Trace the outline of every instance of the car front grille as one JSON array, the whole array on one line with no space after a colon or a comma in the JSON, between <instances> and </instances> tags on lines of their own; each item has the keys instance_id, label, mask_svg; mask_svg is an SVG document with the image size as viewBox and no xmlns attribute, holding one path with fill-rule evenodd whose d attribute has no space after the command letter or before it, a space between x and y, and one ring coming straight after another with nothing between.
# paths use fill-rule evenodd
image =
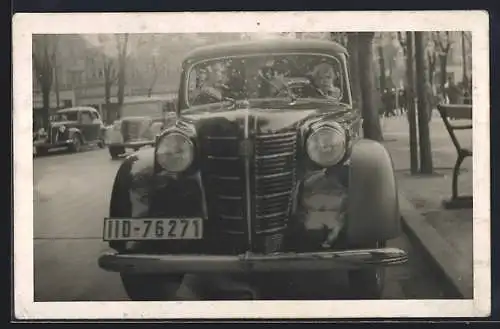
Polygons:
<instances>
[{"instance_id":1,"label":"car front grille","mask_svg":"<svg viewBox=\"0 0 500 329\"><path fill-rule=\"evenodd\" d=\"M130 121L124 120L122 123L121 127L122 131L122 134L124 141L136 140L140 138L141 128L143 123L142 122L134 121Z\"/></svg>"},{"instance_id":2,"label":"car front grille","mask_svg":"<svg viewBox=\"0 0 500 329\"><path fill-rule=\"evenodd\" d=\"M245 159L240 154L241 137L233 135L217 136L204 136L201 141L202 157L202 170L206 192L209 216L218 222L219 231L231 236L230 245L237 252L242 252L248 249L248 235L252 236L252 250L258 252L275 252L280 250L290 211L292 191L296 181L296 154L297 134L293 133L265 134L254 136L250 172L250 181L246 182L245 167ZM246 183L250 188L250 207L247 206L246 192L247 188ZM252 227L248 227L247 216L251 217Z\"/></svg>"},{"instance_id":3,"label":"car front grille","mask_svg":"<svg viewBox=\"0 0 500 329\"><path fill-rule=\"evenodd\" d=\"M254 195L255 213L255 228L257 233L272 230L285 229L291 205L291 194L295 185L296 177L295 167L296 161L296 150L297 134L294 132L289 133L261 135L256 137L254 164L254 169L255 191Z\"/></svg>"}]
</instances>

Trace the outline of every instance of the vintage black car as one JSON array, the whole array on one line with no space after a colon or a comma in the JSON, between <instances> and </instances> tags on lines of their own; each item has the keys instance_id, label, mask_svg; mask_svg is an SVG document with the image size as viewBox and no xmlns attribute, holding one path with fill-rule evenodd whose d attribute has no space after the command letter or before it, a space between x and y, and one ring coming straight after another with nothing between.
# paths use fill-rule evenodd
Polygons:
<instances>
[{"instance_id":1,"label":"vintage black car","mask_svg":"<svg viewBox=\"0 0 500 329\"><path fill-rule=\"evenodd\" d=\"M355 298L381 298L386 266L406 263L407 255L404 250L388 247L386 242L401 235L397 188L391 158L382 144L360 137L361 118L359 110L353 107L346 50L335 42L279 39L215 45L193 50L184 60L180 85L177 119L158 136L154 148L140 150L126 159L117 173L111 195L109 218L104 219L103 238L114 251L100 256L98 265L105 270L119 272L126 291L132 300L170 299L174 290L161 287L178 287L186 274L229 274L235 277L282 273L281 282L292 271L347 271L351 290Z\"/></svg>"},{"instance_id":2,"label":"vintage black car","mask_svg":"<svg viewBox=\"0 0 500 329\"><path fill-rule=\"evenodd\" d=\"M52 148L56 148L65 147L72 152L80 152L82 145L97 145L102 148L104 147L104 126L98 111L92 107L82 106L60 109L50 119L50 127L47 132L43 127L34 132L33 141L34 153L39 155L45 153Z\"/></svg>"}]
</instances>

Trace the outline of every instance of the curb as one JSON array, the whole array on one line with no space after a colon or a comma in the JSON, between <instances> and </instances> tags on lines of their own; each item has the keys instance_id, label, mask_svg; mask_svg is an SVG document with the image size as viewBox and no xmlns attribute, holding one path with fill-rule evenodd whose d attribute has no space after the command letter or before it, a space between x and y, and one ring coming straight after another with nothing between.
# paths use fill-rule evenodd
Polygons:
<instances>
[{"instance_id":1,"label":"curb","mask_svg":"<svg viewBox=\"0 0 500 329\"><path fill-rule=\"evenodd\" d=\"M462 279L464 277L473 277L471 274L472 268L463 262L460 256L454 249L431 225L427 223L424 217L403 194L399 191L399 204L402 217L402 226L403 230L414 243L421 249L422 249L436 269L438 273L446 282L449 286L450 294L456 298L469 299L473 299L473 282L468 282Z\"/></svg>"}]
</instances>

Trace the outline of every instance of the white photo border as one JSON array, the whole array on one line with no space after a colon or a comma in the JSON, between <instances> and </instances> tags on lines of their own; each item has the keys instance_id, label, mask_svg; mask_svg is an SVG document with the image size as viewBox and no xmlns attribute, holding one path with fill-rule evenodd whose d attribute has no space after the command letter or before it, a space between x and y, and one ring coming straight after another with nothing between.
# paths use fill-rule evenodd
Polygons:
<instances>
[{"instance_id":1,"label":"white photo border","mask_svg":"<svg viewBox=\"0 0 500 329\"><path fill-rule=\"evenodd\" d=\"M136 319L211 318L341 318L412 317L480 317L489 315L491 308L490 213L489 62L489 18L487 11L399 11L367 12L202 12L166 13L70 13L16 14L13 19L13 72L14 116L13 120L14 164L14 289L15 316L19 319ZM474 300L404 300L356 301L225 301L209 302L205 301L173 302L34 302L33 221L33 166L31 134L32 126L32 34L127 33L253 32L307 32L406 31L471 31L473 43L472 57L474 114L473 119L473 188L473 234Z\"/></svg>"}]
</instances>

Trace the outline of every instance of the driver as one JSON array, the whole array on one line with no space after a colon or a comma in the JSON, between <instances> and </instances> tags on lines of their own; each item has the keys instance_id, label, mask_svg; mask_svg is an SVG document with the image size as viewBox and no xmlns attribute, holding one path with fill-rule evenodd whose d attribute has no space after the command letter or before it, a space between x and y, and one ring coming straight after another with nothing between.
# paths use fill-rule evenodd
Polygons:
<instances>
[{"instance_id":1,"label":"driver","mask_svg":"<svg viewBox=\"0 0 500 329\"><path fill-rule=\"evenodd\" d=\"M194 98L194 104L204 104L216 102L221 101L224 97L224 93L229 88L225 85L227 78L225 72L225 66L221 63L216 63L211 66L208 66L205 70L200 70L199 75L199 83L198 90Z\"/></svg>"},{"instance_id":2,"label":"driver","mask_svg":"<svg viewBox=\"0 0 500 329\"><path fill-rule=\"evenodd\" d=\"M336 87L334 84L336 77L333 67L329 64L323 62L314 67L311 75L312 77L312 82L316 90L316 92L325 97L328 98L340 99L341 93L340 88Z\"/></svg>"}]
</instances>

